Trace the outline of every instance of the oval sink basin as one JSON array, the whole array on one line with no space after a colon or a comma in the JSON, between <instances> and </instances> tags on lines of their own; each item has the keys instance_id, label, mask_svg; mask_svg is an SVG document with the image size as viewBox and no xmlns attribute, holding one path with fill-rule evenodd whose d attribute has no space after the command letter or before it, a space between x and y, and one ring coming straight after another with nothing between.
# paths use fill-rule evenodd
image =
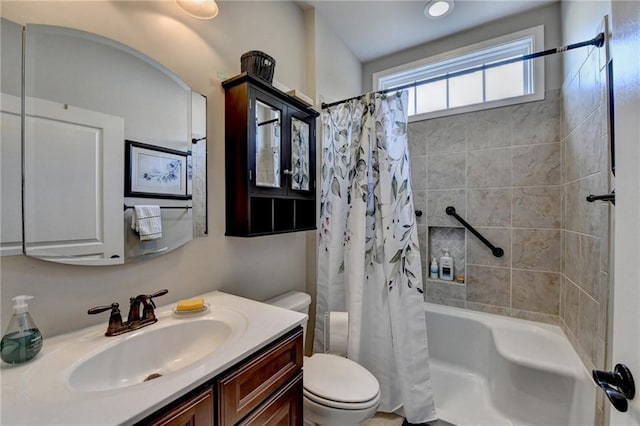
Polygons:
<instances>
[{"instance_id":1,"label":"oval sink basin","mask_svg":"<svg viewBox=\"0 0 640 426\"><path fill-rule=\"evenodd\" d=\"M70 370L68 384L74 391L101 391L117 389L149 381L180 370L198 361L220 348L232 336L233 328L228 324L219 320L207 318L183 322L176 322L158 329L152 325L126 336L115 344L82 360Z\"/></svg>"}]
</instances>

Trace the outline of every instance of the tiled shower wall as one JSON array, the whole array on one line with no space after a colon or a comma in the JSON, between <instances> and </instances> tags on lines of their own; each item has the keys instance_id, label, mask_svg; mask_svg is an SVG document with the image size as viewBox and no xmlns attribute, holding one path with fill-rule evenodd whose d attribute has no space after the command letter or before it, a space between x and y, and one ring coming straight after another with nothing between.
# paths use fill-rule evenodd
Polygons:
<instances>
[{"instance_id":1,"label":"tiled shower wall","mask_svg":"<svg viewBox=\"0 0 640 426\"><path fill-rule=\"evenodd\" d=\"M584 198L590 194L603 194L609 192L609 165L607 123L605 49L590 48L585 54L584 61L577 70L572 70L564 84L562 100L564 113L562 132L563 163L562 172L563 216L562 237L562 276L561 285L560 324L588 370L595 368L604 369L605 365L608 296L610 287L609 276L609 218L613 212L606 202L587 203ZM597 424L603 424L604 414L603 392L598 392L598 402L596 410Z\"/></svg>"},{"instance_id":2,"label":"tiled shower wall","mask_svg":"<svg viewBox=\"0 0 640 426\"><path fill-rule=\"evenodd\" d=\"M409 123L409 146L416 208L426 213L418 219L427 301L557 324L560 312L561 274L562 169L561 164L561 107L560 90L546 92L545 100L505 107ZM461 284L428 279L427 273L431 257L443 255L433 247L444 245L433 241L452 227L460 227L459 223L445 214L445 207L454 206L456 211L495 245L504 249L505 255L497 259L472 233L466 232L466 253L451 253L456 261L456 275L464 273L465 283Z\"/></svg>"},{"instance_id":3,"label":"tiled shower wall","mask_svg":"<svg viewBox=\"0 0 640 426\"><path fill-rule=\"evenodd\" d=\"M606 74L604 48L587 50L580 68L569 75L561 91L548 91L543 101L409 123L409 140L415 208L424 212L418 219L426 298L431 302L552 323L559 323L588 369L605 367L608 295L610 290L609 259L610 206L605 202L587 203L586 195L609 193L609 162L607 129ZM440 258L442 247L449 247L454 258L456 273L465 275L465 284L428 279L430 257ZM497 259L473 234L463 232L459 223L444 213L450 204L496 246L505 249L505 256ZM600 400L597 415L602 418L602 404Z\"/></svg>"}]
</instances>

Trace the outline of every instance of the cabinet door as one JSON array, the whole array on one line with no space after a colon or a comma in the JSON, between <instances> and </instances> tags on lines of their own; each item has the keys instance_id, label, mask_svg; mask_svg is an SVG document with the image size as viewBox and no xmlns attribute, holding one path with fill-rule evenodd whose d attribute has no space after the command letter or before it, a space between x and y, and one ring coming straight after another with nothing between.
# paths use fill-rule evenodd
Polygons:
<instances>
[{"instance_id":1,"label":"cabinet door","mask_svg":"<svg viewBox=\"0 0 640 426\"><path fill-rule=\"evenodd\" d=\"M312 198L315 193L315 166L316 162L315 153L315 119L292 107L288 107L288 126L287 153L286 161L287 166L283 173L287 176L287 185L288 193L297 197Z\"/></svg>"},{"instance_id":2,"label":"cabinet door","mask_svg":"<svg viewBox=\"0 0 640 426\"><path fill-rule=\"evenodd\" d=\"M210 426L214 424L213 406L214 402L213 397L213 390L210 388L202 392L187 400L149 424L149 426Z\"/></svg>"},{"instance_id":3,"label":"cabinet door","mask_svg":"<svg viewBox=\"0 0 640 426\"><path fill-rule=\"evenodd\" d=\"M261 426L265 425L276 426L299 426L303 424L303 405L301 396L303 392L303 377L301 371L298 376L276 393L251 415L238 424L240 426Z\"/></svg>"},{"instance_id":4,"label":"cabinet door","mask_svg":"<svg viewBox=\"0 0 640 426\"><path fill-rule=\"evenodd\" d=\"M217 388L218 408L218 419L220 425L230 425L234 424L260 406L275 392L296 377L301 370L303 359L303 346L302 329L299 328L297 332L269 349L261 353L219 380Z\"/></svg>"},{"instance_id":5,"label":"cabinet door","mask_svg":"<svg viewBox=\"0 0 640 426\"><path fill-rule=\"evenodd\" d=\"M283 174L284 138L283 124L285 120L286 106L275 98L253 87L250 90L248 126L249 138L248 161L250 173L250 192L258 194L278 195L287 191L282 178Z\"/></svg>"}]
</instances>

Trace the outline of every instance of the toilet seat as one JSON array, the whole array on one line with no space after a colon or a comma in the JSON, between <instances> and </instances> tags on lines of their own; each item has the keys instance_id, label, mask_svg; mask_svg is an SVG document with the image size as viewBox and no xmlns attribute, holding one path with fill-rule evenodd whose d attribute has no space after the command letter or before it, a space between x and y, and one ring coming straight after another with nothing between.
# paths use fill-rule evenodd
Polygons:
<instances>
[{"instance_id":1,"label":"toilet seat","mask_svg":"<svg viewBox=\"0 0 640 426\"><path fill-rule=\"evenodd\" d=\"M346 411L353 410L364 410L368 409L372 407L377 407L380 401L380 395L379 393L371 400L358 403L346 403L324 398L314 394L303 388L303 394L304 398L317 404L335 409L346 410Z\"/></svg>"},{"instance_id":2,"label":"toilet seat","mask_svg":"<svg viewBox=\"0 0 640 426\"><path fill-rule=\"evenodd\" d=\"M317 403L325 406L347 410L360 410L369 408L378 404L380 397L379 381L367 370L352 360L335 355L318 353L304 360L303 393L305 397Z\"/></svg>"}]
</instances>

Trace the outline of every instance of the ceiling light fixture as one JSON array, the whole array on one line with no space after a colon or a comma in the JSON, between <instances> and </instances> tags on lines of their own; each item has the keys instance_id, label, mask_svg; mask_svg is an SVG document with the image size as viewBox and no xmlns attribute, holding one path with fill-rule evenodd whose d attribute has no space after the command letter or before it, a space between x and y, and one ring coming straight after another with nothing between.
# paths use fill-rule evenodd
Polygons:
<instances>
[{"instance_id":1,"label":"ceiling light fixture","mask_svg":"<svg viewBox=\"0 0 640 426\"><path fill-rule=\"evenodd\" d=\"M424 13L426 17L433 18L441 18L451 13L454 7L454 0L429 0L425 5L424 9Z\"/></svg>"},{"instance_id":2,"label":"ceiling light fixture","mask_svg":"<svg viewBox=\"0 0 640 426\"><path fill-rule=\"evenodd\" d=\"M217 3L213 0L176 0L176 2L181 9L188 14L193 17L201 19L211 19L217 16L219 11Z\"/></svg>"}]
</instances>

